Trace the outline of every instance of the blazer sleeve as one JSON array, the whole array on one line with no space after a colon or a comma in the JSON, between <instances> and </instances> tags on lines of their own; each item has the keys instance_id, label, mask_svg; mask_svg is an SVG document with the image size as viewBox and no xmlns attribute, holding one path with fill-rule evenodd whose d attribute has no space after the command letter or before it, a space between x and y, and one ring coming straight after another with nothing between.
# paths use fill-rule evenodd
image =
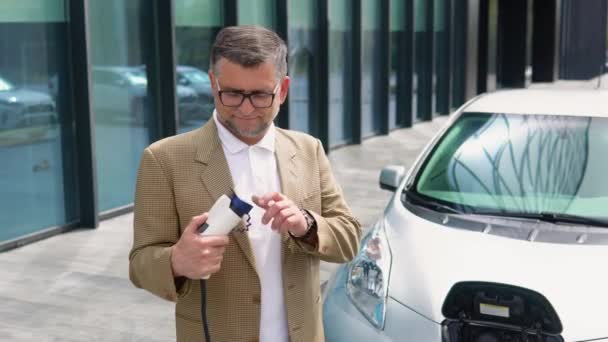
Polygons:
<instances>
[{"instance_id":1,"label":"blazer sleeve","mask_svg":"<svg viewBox=\"0 0 608 342\"><path fill-rule=\"evenodd\" d=\"M338 263L343 263L351 261L357 254L359 247L359 242L361 235L361 226L357 219L353 217L351 212L343 196L342 191L335 179L331 170L330 163L321 144L317 139L316 157L319 169L321 193L321 213L308 210L315 220L317 224L317 230L318 242L316 247L295 239L296 243L299 247L307 252L317 256L324 261Z\"/></svg>"},{"instance_id":2,"label":"blazer sleeve","mask_svg":"<svg viewBox=\"0 0 608 342\"><path fill-rule=\"evenodd\" d=\"M175 302L181 297L187 294L191 286L191 280L175 279L171 267L171 246L177 242L180 236L178 215L176 209L174 194L170 181L158 160L150 148L146 148L143 154L138 174L134 206L133 245L129 255L129 276L131 281L136 287L144 289L162 298Z\"/></svg>"}]
</instances>

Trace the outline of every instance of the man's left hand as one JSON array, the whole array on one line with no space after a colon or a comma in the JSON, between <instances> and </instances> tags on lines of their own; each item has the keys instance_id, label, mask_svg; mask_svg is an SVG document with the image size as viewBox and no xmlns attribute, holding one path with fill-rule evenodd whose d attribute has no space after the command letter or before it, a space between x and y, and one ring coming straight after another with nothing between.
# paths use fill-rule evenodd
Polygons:
<instances>
[{"instance_id":1,"label":"man's left hand","mask_svg":"<svg viewBox=\"0 0 608 342\"><path fill-rule=\"evenodd\" d=\"M263 209L265 209L265 213L262 218L262 223L267 224L272 221L271 228L275 231L282 233L290 233L294 236L302 236L306 234L308 226L305 218L300 209L289 198L282 194L277 192L271 192L258 196L253 195L252 199L254 203Z\"/></svg>"}]
</instances>

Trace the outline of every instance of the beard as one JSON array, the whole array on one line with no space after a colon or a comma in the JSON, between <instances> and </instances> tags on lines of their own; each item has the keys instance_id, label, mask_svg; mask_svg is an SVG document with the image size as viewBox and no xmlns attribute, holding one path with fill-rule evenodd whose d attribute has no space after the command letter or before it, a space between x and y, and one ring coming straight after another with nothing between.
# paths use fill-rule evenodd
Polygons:
<instances>
[{"instance_id":1,"label":"beard","mask_svg":"<svg viewBox=\"0 0 608 342\"><path fill-rule=\"evenodd\" d=\"M222 122L227 129L237 136L241 136L247 138L254 138L258 137L266 132L274 119L278 114L279 110L277 109L272 116L273 119L267 122L263 121L258 123L255 127L249 128L244 128L240 127L230 118L224 119L218 114L218 118Z\"/></svg>"}]
</instances>

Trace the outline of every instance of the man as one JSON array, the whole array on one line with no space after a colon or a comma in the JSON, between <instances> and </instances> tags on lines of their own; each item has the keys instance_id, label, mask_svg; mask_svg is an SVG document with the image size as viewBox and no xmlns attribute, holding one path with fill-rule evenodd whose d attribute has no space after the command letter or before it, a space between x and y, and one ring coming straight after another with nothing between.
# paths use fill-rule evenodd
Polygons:
<instances>
[{"instance_id":1,"label":"man","mask_svg":"<svg viewBox=\"0 0 608 342\"><path fill-rule=\"evenodd\" d=\"M220 31L212 48L209 75L212 84L216 110L211 120L199 129L154 143L144 151L139 171L135 201L134 242L130 257L130 279L135 285L176 303L177 341L204 341L203 320L212 341L324 341L321 313L319 269L319 261L347 262L357 254L361 226L352 216L333 177L328 160L319 141L305 134L275 128L273 121L286 98L290 80L287 71L285 43L272 31L255 26L227 27ZM254 204L248 232L235 231L226 236L200 236L196 231L207 219L207 212L218 198L236 188L240 197ZM209 276L205 284L199 280ZM205 304L201 313L202 298Z\"/></svg>"}]
</instances>

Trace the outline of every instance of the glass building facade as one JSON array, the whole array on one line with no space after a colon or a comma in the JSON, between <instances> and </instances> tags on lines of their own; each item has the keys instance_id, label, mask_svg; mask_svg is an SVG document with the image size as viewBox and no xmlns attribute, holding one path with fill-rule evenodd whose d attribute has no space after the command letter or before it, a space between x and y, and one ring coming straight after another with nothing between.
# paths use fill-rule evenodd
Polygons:
<instances>
[{"instance_id":1,"label":"glass building facade","mask_svg":"<svg viewBox=\"0 0 608 342\"><path fill-rule=\"evenodd\" d=\"M548 37L587 37L589 62L604 61L607 41L605 1L601 11L594 11L592 5L568 0L560 0L563 6L549 6L540 11L532 0L516 0L517 11L498 0L134 0L2 0L0 10L0 252L74 227L97 227L99 220L131 210L138 166L143 149L156 140L199 128L210 119L214 105L208 74L210 48L219 30L227 25L254 24L274 29L287 43L290 92L276 123L281 127L306 132L320 139L326 150L367 138L450 112L480 92L518 83L505 78L505 70L523 80L532 69L532 80L553 81L560 72L571 78L588 72L574 66L583 41L574 39L563 42ZM508 29L510 24L526 19L528 24L520 33ZM583 16L592 24L588 27L576 21ZM515 58L507 52L522 47ZM562 62L554 57L564 54ZM569 46L571 40L580 44Z\"/></svg>"}]
</instances>

